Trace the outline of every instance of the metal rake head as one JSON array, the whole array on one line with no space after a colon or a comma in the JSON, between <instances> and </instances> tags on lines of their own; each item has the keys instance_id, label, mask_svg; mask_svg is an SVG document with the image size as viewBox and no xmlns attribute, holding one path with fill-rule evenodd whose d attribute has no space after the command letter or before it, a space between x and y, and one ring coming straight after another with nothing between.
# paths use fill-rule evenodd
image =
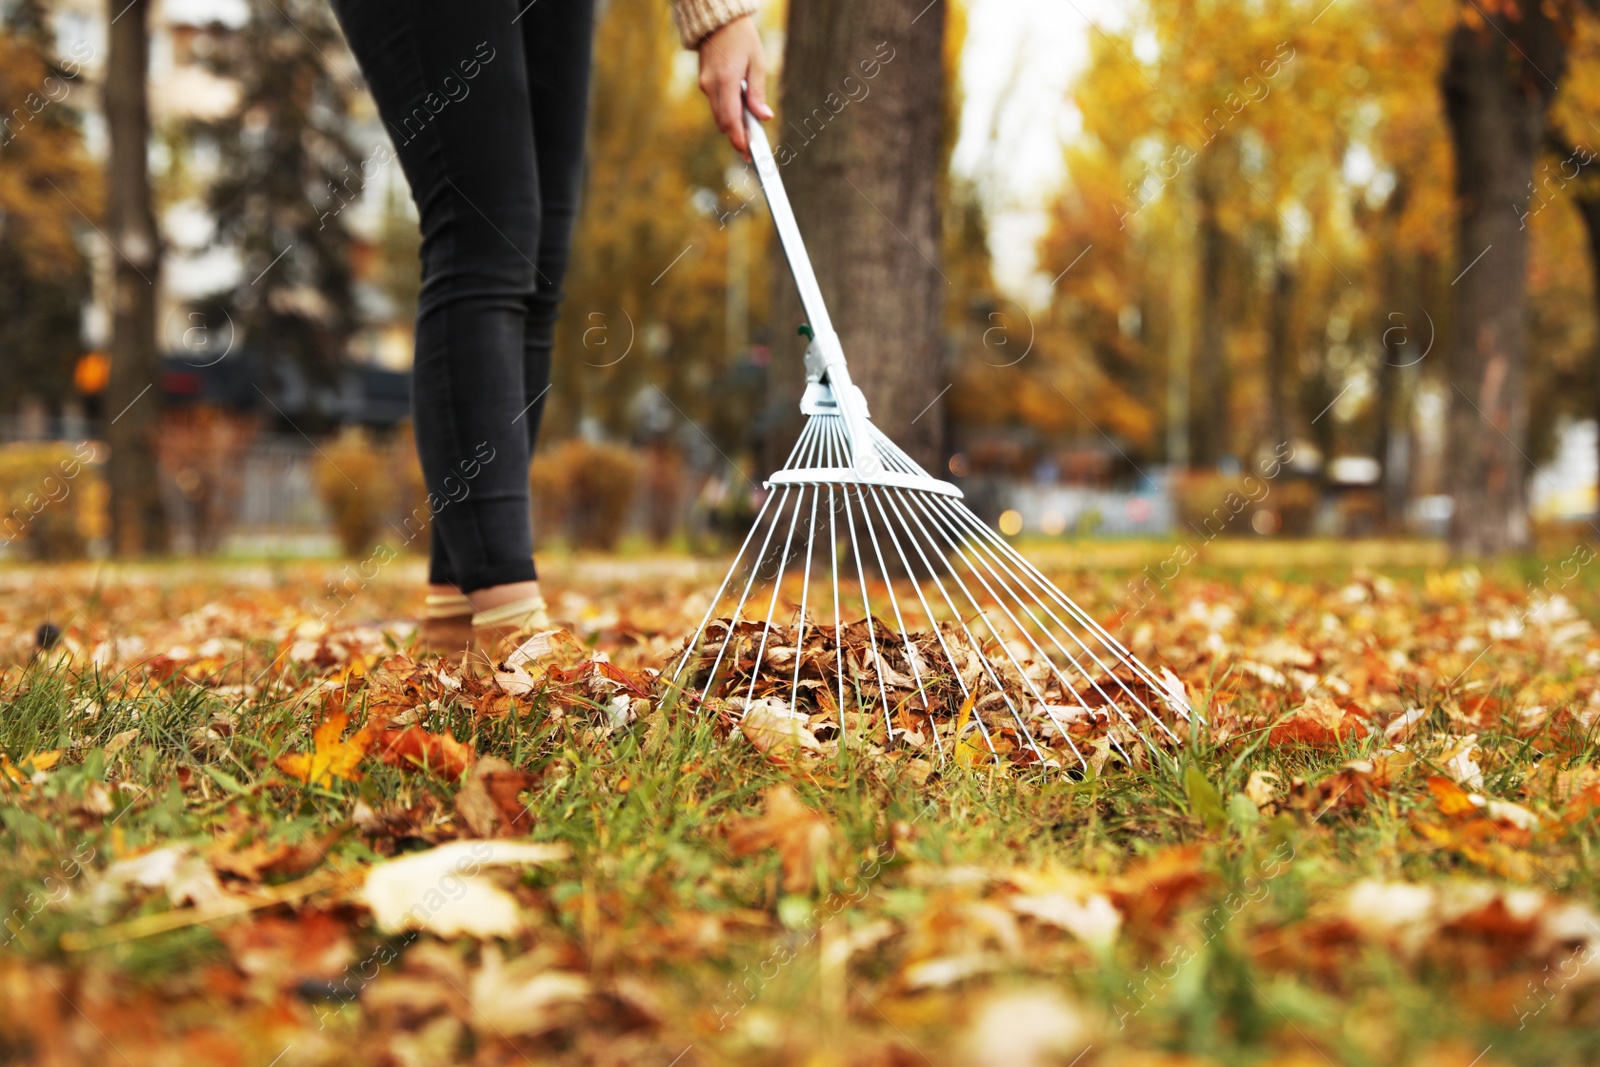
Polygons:
<instances>
[{"instance_id":1,"label":"metal rake head","mask_svg":"<svg viewBox=\"0 0 1600 1067\"><path fill-rule=\"evenodd\" d=\"M1180 682L1167 671L1160 679L961 503L961 490L926 473L870 422L865 399L854 385L760 122L746 108L745 123L754 163L807 316L806 388L800 407L809 418L785 466L768 480L769 493L745 542L667 681L702 705L718 701L747 715L760 700L786 714L819 715L843 733L866 712L881 715L885 741L931 747L940 757L1009 759L1046 766L1097 766L1115 752L1127 760L1181 742L1174 726L1192 717Z\"/></svg>"},{"instance_id":2,"label":"metal rake head","mask_svg":"<svg viewBox=\"0 0 1600 1067\"><path fill-rule=\"evenodd\" d=\"M952 754L1058 767L1100 765L1112 752L1133 763L1146 749L1176 747L1193 712L1175 675L1154 673L965 506L956 487L931 477L875 427L866 424L881 470L866 474L828 384L812 381L802 406L810 416L785 466L768 481L769 496L699 625L666 677L694 701L743 713L762 701L782 703L781 711L818 716L844 733L867 712L884 727L883 738L928 749L942 759Z\"/></svg>"}]
</instances>

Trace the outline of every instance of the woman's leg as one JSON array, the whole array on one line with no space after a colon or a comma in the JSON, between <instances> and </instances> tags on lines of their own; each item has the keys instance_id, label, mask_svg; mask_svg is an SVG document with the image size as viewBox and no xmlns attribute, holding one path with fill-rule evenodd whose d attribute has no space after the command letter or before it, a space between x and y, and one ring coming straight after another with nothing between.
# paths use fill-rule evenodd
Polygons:
<instances>
[{"instance_id":1,"label":"woman's leg","mask_svg":"<svg viewBox=\"0 0 1600 1067\"><path fill-rule=\"evenodd\" d=\"M535 448L551 372L554 335L582 181L595 16L593 0L568 0L562 3L539 3L527 9L520 20L531 98L532 125L541 195L540 239L536 258L540 284L528 299L525 341L525 402L530 405L524 418L530 449Z\"/></svg>"},{"instance_id":2,"label":"woman's leg","mask_svg":"<svg viewBox=\"0 0 1600 1067\"><path fill-rule=\"evenodd\" d=\"M536 443L550 382L554 335L581 184L591 65L594 13L592 0L568 0L562 3L544 2L525 8L519 22L523 37L540 194L539 242L535 257L537 286L527 298L524 349L524 407L520 417L531 455ZM480 611L538 596L538 584L516 583L477 591L471 598Z\"/></svg>"},{"instance_id":3,"label":"woman's leg","mask_svg":"<svg viewBox=\"0 0 1600 1067\"><path fill-rule=\"evenodd\" d=\"M527 477L528 437L519 420L526 405L524 360L526 304L538 286L534 257L540 244L540 199L524 47L513 0L447 6L430 0L332 0L390 134L422 219L422 277L413 378L413 407L419 454L434 507L431 582L468 592L534 584Z\"/></svg>"}]
</instances>

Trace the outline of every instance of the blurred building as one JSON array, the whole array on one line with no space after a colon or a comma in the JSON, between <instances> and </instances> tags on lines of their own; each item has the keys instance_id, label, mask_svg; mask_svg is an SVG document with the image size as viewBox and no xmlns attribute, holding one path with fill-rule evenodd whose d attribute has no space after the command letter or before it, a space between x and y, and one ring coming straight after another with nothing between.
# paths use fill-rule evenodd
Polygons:
<instances>
[{"instance_id":1,"label":"blurred building","mask_svg":"<svg viewBox=\"0 0 1600 1067\"><path fill-rule=\"evenodd\" d=\"M197 301L243 279L241 261L233 249L212 243L213 223L202 196L217 171L216 154L185 143L176 133L185 120L218 118L232 113L238 101L238 85L211 72L203 60L219 39L244 24L249 12L242 0L162 0L155 5L151 26L149 80L153 130L151 166L161 194L170 198L161 212L160 224L168 243L158 304L161 338L169 352L186 349L185 332L195 328ZM362 187L360 196L343 214L355 238L350 257L356 277L356 299L364 321L345 354L351 362L398 371L408 370L412 355L410 318L393 307L379 284L383 258L377 249L387 206L410 210L409 193L398 165L389 165ZM104 118L97 105L106 57L107 5L96 0L59 0L54 13L59 52L64 55L84 56L82 81L75 92L92 95L80 99L87 146L94 157L103 159L107 146ZM106 306L114 251L102 241L92 248L96 279L94 304L85 312L85 348L102 349L108 341L110 317ZM366 94L360 94L351 127L352 138L366 152L388 141ZM359 73L347 54L329 59L348 68L344 74L359 81Z\"/></svg>"}]
</instances>

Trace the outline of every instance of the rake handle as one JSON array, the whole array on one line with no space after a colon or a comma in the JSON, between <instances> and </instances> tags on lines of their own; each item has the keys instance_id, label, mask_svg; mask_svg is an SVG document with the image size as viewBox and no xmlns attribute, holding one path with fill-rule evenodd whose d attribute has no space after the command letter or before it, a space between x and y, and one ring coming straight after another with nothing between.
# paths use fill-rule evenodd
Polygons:
<instances>
[{"instance_id":1,"label":"rake handle","mask_svg":"<svg viewBox=\"0 0 1600 1067\"><path fill-rule=\"evenodd\" d=\"M851 379L842 346L834 329L779 173L779 168L759 119L745 106L744 119L752 160L813 334L813 342L821 356L827 379L843 419L852 454L852 466L864 475L882 471L882 465L871 439L864 402Z\"/></svg>"}]
</instances>

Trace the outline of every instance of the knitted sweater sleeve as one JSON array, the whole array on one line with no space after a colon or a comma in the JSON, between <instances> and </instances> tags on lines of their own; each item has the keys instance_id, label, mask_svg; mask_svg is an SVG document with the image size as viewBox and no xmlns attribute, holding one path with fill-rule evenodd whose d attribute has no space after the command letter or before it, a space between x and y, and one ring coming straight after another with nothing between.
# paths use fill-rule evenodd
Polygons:
<instances>
[{"instance_id":1,"label":"knitted sweater sleeve","mask_svg":"<svg viewBox=\"0 0 1600 1067\"><path fill-rule=\"evenodd\" d=\"M758 0L671 0L674 16L684 47L694 49L708 36L725 25L742 16L754 13L758 7Z\"/></svg>"}]
</instances>

